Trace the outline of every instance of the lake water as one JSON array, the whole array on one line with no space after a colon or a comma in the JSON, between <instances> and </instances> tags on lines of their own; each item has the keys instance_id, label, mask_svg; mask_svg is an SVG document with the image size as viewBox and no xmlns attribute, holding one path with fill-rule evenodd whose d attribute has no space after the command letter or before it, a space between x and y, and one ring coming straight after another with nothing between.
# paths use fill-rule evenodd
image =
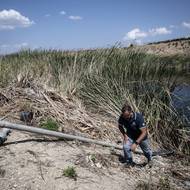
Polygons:
<instances>
[{"instance_id":1,"label":"lake water","mask_svg":"<svg viewBox=\"0 0 190 190\"><path fill-rule=\"evenodd\" d=\"M174 90L173 93L174 95L172 99L173 99L173 104L177 109L180 113L181 114L187 119L187 123L189 127L190 125L190 85L179 85L181 86L177 86Z\"/></svg>"}]
</instances>

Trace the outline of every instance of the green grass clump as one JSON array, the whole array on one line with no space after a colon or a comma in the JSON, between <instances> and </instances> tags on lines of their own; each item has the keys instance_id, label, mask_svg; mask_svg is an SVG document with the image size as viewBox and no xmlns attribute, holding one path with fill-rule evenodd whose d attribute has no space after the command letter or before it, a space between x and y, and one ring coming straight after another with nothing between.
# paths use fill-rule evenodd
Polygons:
<instances>
[{"instance_id":1,"label":"green grass clump","mask_svg":"<svg viewBox=\"0 0 190 190\"><path fill-rule=\"evenodd\" d=\"M43 121L40 125L40 127L45 129L54 131L58 131L59 126L57 122L50 118L46 119L48 120Z\"/></svg>"},{"instance_id":2,"label":"green grass clump","mask_svg":"<svg viewBox=\"0 0 190 190\"><path fill-rule=\"evenodd\" d=\"M90 157L90 159L93 160L91 161L95 163L96 159L96 155L95 154L91 154Z\"/></svg>"},{"instance_id":3,"label":"green grass clump","mask_svg":"<svg viewBox=\"0 0 190 190\"><path fill-rule=\"evenodd\" d=\"M63 175L67 177L71 178L75 180L77 179L77 174L75 168L72 166L68 166L67 168L63 170Z\"/></svg>"}]
</instances>

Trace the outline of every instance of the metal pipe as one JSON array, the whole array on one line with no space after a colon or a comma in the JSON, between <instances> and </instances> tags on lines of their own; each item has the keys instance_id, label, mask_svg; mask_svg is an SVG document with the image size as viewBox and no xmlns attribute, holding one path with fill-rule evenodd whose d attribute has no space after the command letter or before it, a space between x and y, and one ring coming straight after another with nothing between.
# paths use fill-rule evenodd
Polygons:
<instances>
[{"instance_id":1,"label":"metal pipe","mask_svg":"<svg viewBox=\"0 0 190 190\"><path fill-rule=\"evenodd\" d=\"M71 140L77 140L88 143L96 144L108 147L111 147L117 149L122 149L122 146L117 145L108 143L107 142L99 141L83 137L72 135L67 134L59 132L53 131L48 130L34 127L27 126L25 125L17 124L5 121L0 121L0 127L5 128L13 129L23 131L44 135L56 137Z\"/></svg>"},{"instance_id":2,"label":"metal pipe","mask_svg":"<svg viewBox=\"0 0 190 190\"><path fill-rule=\"evenodd\" d=\"M108 147L112 147L114 149L119 149L119 150L123 149L122 146L117 145L108 143L107 142L99 141L83 137L72 135L67 134L59 132L52 131L44 129L33 127L28 126L19 124L11 123L12 122L2 121L0 119L0 128L3 128L0 134L0 144L1 144L1 140L4 140L2 143L4 142L11 131L10 129L14 129L16 130L29 132L44 135L56 137L63 139L73 140L77 140L88 143L96 144ZM176 153L173 151L156 151L158 152L153 152L153 156L159 155L161 156L170 155ZM139 154L143 154L144 153L140 150L136 150L135 153Z\"/></svg>"}]
</instances>

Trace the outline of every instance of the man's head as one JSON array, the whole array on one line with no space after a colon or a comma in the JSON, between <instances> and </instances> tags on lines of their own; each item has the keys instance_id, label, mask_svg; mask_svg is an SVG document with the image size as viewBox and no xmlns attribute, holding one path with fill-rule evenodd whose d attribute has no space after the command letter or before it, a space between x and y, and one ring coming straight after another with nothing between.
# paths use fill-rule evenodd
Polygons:
<instances>
[{"instance_id":1,"label":"man's head","mask_svg":"<svg viewBox=\"0 0 190 190\"><path fill-rule=\"evenodd\" d=\"M128 120L132 117L133 113L133 111L130 105L126 103L126 105L125 103L121 110L122 112L123 119L124 118Z\"/></svg>"}]
</instances>

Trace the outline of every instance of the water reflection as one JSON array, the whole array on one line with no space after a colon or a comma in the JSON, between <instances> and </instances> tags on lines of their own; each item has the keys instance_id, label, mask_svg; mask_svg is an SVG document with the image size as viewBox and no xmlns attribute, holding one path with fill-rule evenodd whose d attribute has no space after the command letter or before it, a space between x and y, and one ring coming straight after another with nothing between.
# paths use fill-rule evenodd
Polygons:
<instances>
[{"instance_id":1,"label":"water reflection","mask_svg":"<svg viewBox=\"0 0 190 190\"><path fill-rule=\"evenodd\" d=\"M180 114L184 118L187 125L190 126L190 85L181 85L179 86L178 86L174 89L172 98L174 107L175 107Z\"/></svg>"}]
</instances>

